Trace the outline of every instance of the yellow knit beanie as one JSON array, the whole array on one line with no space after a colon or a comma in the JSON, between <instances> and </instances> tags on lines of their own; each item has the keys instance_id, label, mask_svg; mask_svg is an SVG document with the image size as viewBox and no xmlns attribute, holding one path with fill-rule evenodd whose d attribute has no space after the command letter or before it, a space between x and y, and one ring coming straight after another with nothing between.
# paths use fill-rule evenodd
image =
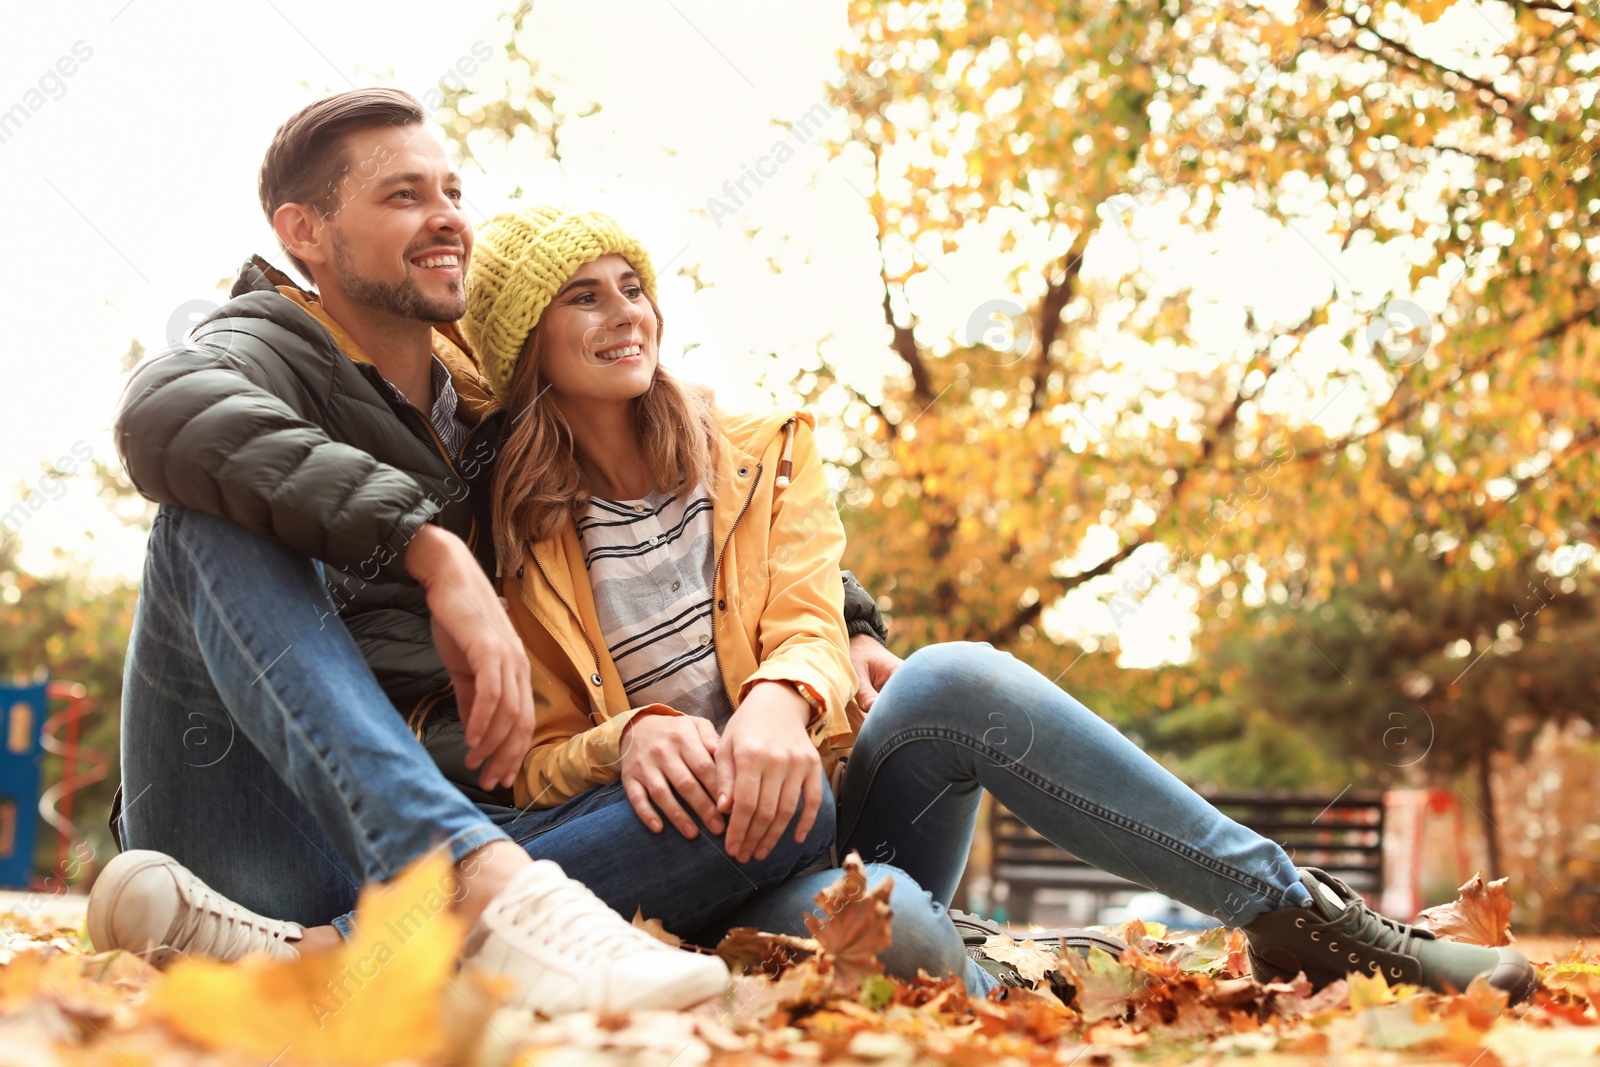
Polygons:
<instances>
[{"instance_id":1,"label":"yellow knit beanie","mask_svg":"<svg viewBox=\"0 0 1600 1067\"><path fill-rule=\"evenodd\" d=\"M622 255L639 275L643 289L654 302L656 278L647 252L611 218L599 212L579 212L548 205L527 208L493 217L477 231L467 278L467 311L461 323L466 338L475 349L492 390L503 401L507 397L513 372L526 340L554 296L583 265L611 252Z\"/></svg>"}]
</instances>

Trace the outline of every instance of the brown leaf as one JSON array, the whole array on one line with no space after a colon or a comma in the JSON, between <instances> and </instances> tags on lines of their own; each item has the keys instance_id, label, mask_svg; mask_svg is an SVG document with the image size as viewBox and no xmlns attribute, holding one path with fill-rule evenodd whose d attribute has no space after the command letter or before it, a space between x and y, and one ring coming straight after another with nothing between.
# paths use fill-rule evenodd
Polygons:
<instances>
[{"instance_id":1,"label":"brown leaf","mask_svg":"<svg viewBox=\"0 0 1600 1067\"><path fill-rule=\"evenodd\" d=\"M1045 980L1047 974L1058 969L1058 956L1041 948L1034 941L1017 942L1005 934L996 934L988 937L983 948L984 953L992 959L1011 965L1025 981L1035 986Z\"/></svg>"},{"instance_id":2,"label":"brown leaf","mask_svg":"<svg viewBox=\"0 0 1600 1067\"><path fill-rule=\"evenodd\" d=\"M1177 958L1165 957L1143 949L1141 945L1154 947L1148 940L1142 942L1129 940L1127 949L1121 954L1121 961L1125 966L1144 972L1157 981L1163 981L1175 978L1182 971L1182 964Z\"/></svg>"},{"instance_id":3,"label":"brown leaf","mask_svg":"<svg viewBox=\"0 0 1600 1067\"><path fill-rule=\"evenodd\" d=\"M1300 1007L1302 1015L1308 1018L1333 1012L1342 1012L1350 1009L1351 993L1347 979L1339 979L1304 1000Z\"/></svg>"},{"instance_id":4,"label":"brown leaf","mask_svg":"<svg viewBox=\"0 0 1600 1067\"><path fill-rule=\"evenodd\" d=\"M1425 910L1419 916L1415 926L1431 931L1442 940L1451 940L1492 947L1509 945L1514 939L1510 932L1511 902L1505 888L1508 878L1501 878L1485 884L1478 871L1467 883L1460 887L1458 899L1454 902Z\"/></svg>"},{"instance_id":5,"label":"brown leaf","mask_svg":"<svg viewBox=\"0 0 1600 1067\"><path fill-rule=\"evenodd\" d=\"M1079 1016L1053 996L1024 989L1013 989L1008 991L1005 1005L1010 1013L1015 1029L1019 1029L1035 1040L1042 1042L1052 1042L1078 1023Z\"/></svg>"},{"instance_id":6,"label":"brown leaf","mask_svg":"<svg viewBox=\"0 0 1600 1067\"><path fill-rule=\"evenodd\" d=\"M1232 970L1228 965L1231 951L1231 931L1222 927L1214 927L1196 936L1192 935L1172 942L1165 956L1185 971L1218 975Z\"/></svg>"},{"instance_id":7,"label":"brown leaf","mask_svg":"<svg viewBox=\"0 0 1600 1067\"><path fill-rule=\"evenodd\" d=\"M1145 989L1151 981L1149 974L1124 966L1099 947L1092 947L1086 958L1080 958L1074 951L1061 956L1060 967L1076 989L1075 1003L1087 1023L1121 1019L1128 1014L1129 1001Z\"/></svg>"},{"instance_id":8,"label":"brown leaf","mask_svg":"<svg viewBox=\"0 0 1600 1067\"><path fill-rule=\"evenodd\" d=\"M775 979L796 962L815 955L821 951L821 945L812 939L763 932L751 927L737 927L729 930L714 951L735 971L754 971Z\"/></svg>"},{"instance_id":9,"label":"brown leaf","mask_svg":"<svg viewBox=\"0 0 1600 1067\"><path fill-rule=\"evenodd\" d=\"M1458 1014L1473 1028L1480 1031L1487 1031L1506 1010L1509 998L1507 993L1490 985L1485 977L1480 975L1472 980L1463 994L1450 999L1449 1009L1452 1014Z\"/></svg>"},{"instance_id":10,"label":"brown leaf","mask_svg":"<svg viewBox=\"0 0 1600 1067\"><path fill-rule=\"evenodd\" d=\"M636 907L636 913L631 922L634 927L640 929L673 948L678 948L682 946L682 939L668 932L659 919L645 919L642 914L642 907Z\"/></svg>"},{"instance_id":11,"label":"brown leaf","mask_svg":"<svg viewBox=\"0 0 1600 1067\"><path fill-rule=\"evenodd\" d=\"M763 978L742 979L734 984L734 1010L721 1021L736 1033L765 1029L775 1029L790 1025L796 1017L810 1014L839 996L834 986L830 968L825 968L826 960L807 959L790 968L776 981Z\"/></svg>"},{"instance_id":12,"label":"brown leaf","mask_svg":"<svg viewBox=\"0 0 1600 1067\"><path fill-rule=\"evenodd\" d=\"M953 974L938 979L920 971L915 979L896 981L893 1003L931 1014L949 1013L953 1014L967 1011L970 1003L965 982L959 975Z\"/></svg>"},{"instance_id":13,"label":"brown leaf","mask_svg":"<svg viewBox=\"0 0 1600 1067\"><path fill-rule=\"evenodd\" d=\"M1235 928L1229 931L1227 939L1227 955L1226 972L1237 976L1249 976L1252 972L1249 965L1247 952L1248 942L1243 930Z\"/></svg>"},{"instance_id":14,"label":"brown leaf","mask_svg":"<svg viewBox=\"0 0 1600 1067\"><path fill-rule=\"evenodd\" d=\"M877 888L869 892L867 875L859 854L853 851L846 858L841 878L816 896L816 902L826 914L821 918L808 914L805 918L808 929L834 963L836 975L850 988L858 987L862 978L883 973L883 966L878 957L892 942L892 911L889 901L894 879L886 876Z\"/></svg>"}]
</instances>

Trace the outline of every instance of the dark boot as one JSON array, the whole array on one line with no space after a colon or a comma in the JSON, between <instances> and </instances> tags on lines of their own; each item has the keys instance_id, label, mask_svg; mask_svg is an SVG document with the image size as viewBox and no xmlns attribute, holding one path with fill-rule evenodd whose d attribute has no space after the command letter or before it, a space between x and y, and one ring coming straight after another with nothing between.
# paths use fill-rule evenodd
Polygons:
<instances>
[{"instance_id":1,"label":"dark boot","mask_svg":"<svg viewBox=\"0 0 1600 1067\"><path fill-rule=\"evenodd\" d=\"M983 970L1006 987L1023 987L1028 985L1012 965L990 957L982 950L987 938L1005 932L999 924L972 914L951 909L947 912L963 939L967 955ZM1032 940L1044 949L1059 952L1062 945L1086 958L1091 947L1099 947L1118 959L1127 947L1125 942L1116 937L1079 928L1066 928L1025 934L1015 940ZM1071 1004L1074 994L1073 987L1059 970L1047 974L1051 989L1063 1003Z\"/></svg>"},{"instance_id":2,"label":"dark boot","mask_svg":"<svg viewBox=\"0 0 1600 1067\"><path fill-rule=\"evenodd\" d=\"M1443 992L1462 992L1475 977L1482 976L1516 1003L1531 994L1538 981L1533 967L1520 953L1506 947L1493 948L1439 940L1430 932L1380 916L1368 908L1360 896L1339 880L1315 868L1300 868L1301 881L1314 899L1310 908L1284 908L1261 915L1243 929L1249 941L1248 958L1257 981L1287 980L1302 971L1317 989L1351 973L1382 974L1390 985L1405 983Z\"/></svg>"},{"instance_id":3,"label":"dark boot","mask_svg":"<svg viewBox=\"0 0 1600 1067\"><path fill-rule=\"evenodd\" d=\"M1079 928L1053 929L1019 935L1011 935L998 923L970 913L950 909L947 913L969 949L982 946L989 936L1005 933L1016 941L1032 940L1044 948L1054 950L1062 943L1086 958L1090 947L1099 947L1117 959L1127 947L1126 942L1111 935Z\"/></svg>"}]
</instances>

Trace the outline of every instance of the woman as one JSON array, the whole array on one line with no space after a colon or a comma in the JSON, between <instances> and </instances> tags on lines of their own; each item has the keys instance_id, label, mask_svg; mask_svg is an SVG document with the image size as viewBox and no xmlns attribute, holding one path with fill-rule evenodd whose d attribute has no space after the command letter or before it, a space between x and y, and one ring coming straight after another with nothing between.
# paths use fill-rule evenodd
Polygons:
<instances>
[{"instance_id":1,"label":"woman","mask_svg":"<svg viewBox=\"0 0 1600 1067\"><path fill-rule=\"evenodd\" d=\"M855 686L840 609L839 567L844 543L805 412L763 418L715 417L705 395L681 387L657 362L662 326L649 256L609 217L537 207L492 219L477 235L464 328L508 414L495 485L495 531L509 613L533 660L539 721L517 790L518 804L561 810L595 796L623 797L647 830L682 846L669 868L709 854L695 845L708 830L737 862L758 861L827 820L828 772L838 778L837 849L892 863L896 937L884 961L895 974L957 970L978 993L994 980L969 962L945 909L964 866L983 788L1048 838L1098 866L1150 886L1246 930L1257 977L1287 978L1302 970L1319 986L1357 969L1436 988L1462 988L1479 973L1517 998L1532 990L1533 970L1516 952L1450 944L1373 914L1348 887L1317 870L1297 870L1278 846L1224 817L1100 719L1025 664L982 644L924 648L893 674L865 721L850 702ZM832 871L809 871L668 928L708 941L732 924L793 931ZM567 871L610 899L571 859L561 859Z\"/></svg>"}]
</instances>

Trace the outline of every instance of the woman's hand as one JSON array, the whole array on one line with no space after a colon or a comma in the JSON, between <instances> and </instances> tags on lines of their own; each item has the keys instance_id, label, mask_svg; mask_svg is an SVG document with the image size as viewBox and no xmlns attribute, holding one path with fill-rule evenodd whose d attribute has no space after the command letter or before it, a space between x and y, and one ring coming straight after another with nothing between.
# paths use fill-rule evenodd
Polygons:
<instances>
[{"instance_id":1,"label":"woman's hand","mask_svg":"<svg viewBox=\"0 0 1600 1067\"><path fill-rule=\"evenodd\" d=\"M822 771L820 757L806 730L812 707L791 685L764 681L753 686L726 726L716 753L718 811L731 814L723 847L739 862L766 858L797 810L801 810L794 840L803 842L813 827L822 798Z\"/></svg>"},{"instance_id":2,"label":"woman's hand","mask_svg":"<svg viewBox=\"0 0 1600 1067\"><path fill-rule=\"evenodd\" d=\"M664 827L660 812L688 839L698 836L698 826L678 801L686 802L713 833L723 833L723 820L712 797L718 783L718 771L713 757L720 743L715 728L707 719L693 715L648 714L635 717L627 726L622 738L621 777L626 794L639 818L654 832L660 833Z\"/></svg>"}]
</instances>

